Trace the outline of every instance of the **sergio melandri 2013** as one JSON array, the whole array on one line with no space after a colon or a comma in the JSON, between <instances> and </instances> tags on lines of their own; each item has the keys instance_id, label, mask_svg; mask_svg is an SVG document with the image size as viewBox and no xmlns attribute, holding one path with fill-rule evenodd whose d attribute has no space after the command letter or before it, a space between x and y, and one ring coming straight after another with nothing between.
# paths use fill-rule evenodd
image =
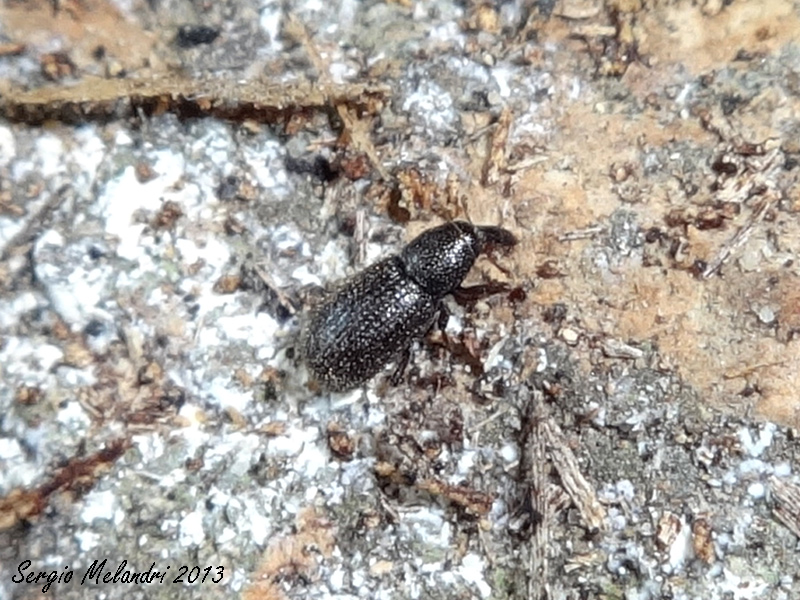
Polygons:
<instances>
[{"instance_id":1,"label":"sergio melandri 2013","mask_svg":"<svg viewBox=\"0 0 800 600\"><path fill-rule=\"evenodd\" d=\"M139 572L128 567L128 560L122 560L113 572L108 566L108 559L96 559L86 570L79 581L80 585L90 584L100 585L127 584L174 583L186 585L209 583L220 584L224 576L224 566L210 566L204 567L182 565L175 571L176 575L170 579L166 578L171 566L167 565L163 570L157 569L154 561L148 570ZM13 583L42 584L42 593L47 593L54 584L70 584L75 574L67 565L62 571L29 571L32 564L31 560L24 560L17 566L17 572L12 578Z\"/></svg>"}]
</instances>

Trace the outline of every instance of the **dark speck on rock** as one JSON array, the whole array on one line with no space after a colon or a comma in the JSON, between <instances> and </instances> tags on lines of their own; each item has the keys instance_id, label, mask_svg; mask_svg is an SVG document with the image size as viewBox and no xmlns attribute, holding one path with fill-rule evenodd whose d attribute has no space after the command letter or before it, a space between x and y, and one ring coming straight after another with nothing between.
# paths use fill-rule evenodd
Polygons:
<instances>
[{"instance_id":1,"label":"dark speck on rock","mask_svg":"<svg viewBox=\"0 0 800 600\"><path fill-rule=\"evenodd\" d=\"M356 220L355 215L347 215L339 218L338 225L338 231L343 235L349 238L353 237L355 233L356 225Z\"/></svg>"},{"instance_id":2,"label":"dark speck on rock","mask_svg":"<svg viewBox=\"0 0 800 600\"><path fill-rule=\"evenodd\" d=\"M210 44L219 36L220 30L212 27L200 25L183 25L179 27L176 39L177 45L181 48L191 48L199 45Z\"/></svg>"},{"instance_id":3,"label":"dark speck on rock","mask_svg":"<svg viewBox=\"0 0 800 600\"><path fill-rule=\"evenodd\" d=\"M338 172L325 157L317 155L313 160L295 158L288 155L284 162L286 169L290 172L301 174L308 174L320 181L326 183L332 181L338 176Z\"/></svg>"},{"instance_id":4,"label":"dark speck on rock","mask_svg":"<svg viewBox=\"0 0 800 600\"><path fill-rule=\"evenodd\" d=\"M169 386L164 392L160 399L160 406L162 410L165 410L171 408L178 412L182 408L186 400L186 396L185 392L182 388Z\"/></svg>"},{"instance_id":5,"label":"dark speck on rock","mask_svg":"<svg viewBox=\"0 0 800 600\"><path fill-rule=\"evenodd\" d=\"M744 102L741 96L737 94L724 95L720 103L724 115L729 116Z\"/></svg>"},{"instance_id":6,"label":"dark speck on rock","mask_svg":"<svg viewBox=\"0 0 800 600\"><path fill-rule=\"evenodd\" d=\"M272 317L282 324L286 323L292 316L293 312L290 307L286 306L273 290L265 287L264 292L265 298L259 309L267 312Z\"/></svg>"},{"instance_id":7,"label":"dark speck on rock","mask_svg":"<svg viewBox=\"0 0 800 600\"><path fill-rule=\"evenodd\" d=\"M239 179L234 175L227 175L218 186L216 191L218 199L221 201L232 201L236 199L238 194L238 190L240 183Z\"/></svg>"},{"instance_id":8,"label":"dark speck on rock","mask_svg":"<svg viewBox=\"0 0 800 600\"><path fill-rule=\"evenodd\" d=\"M92 319L84 328L84 333L89 336L95 337L103 333L105 329L104 324L100 321L96 319Z\"/></svg>"},{"instance_id":9,"label":"dark speck on rock","mask_svg":"<svg viewBox=\"0 0 800 600\"><path fill-rule=\"evenodd\" d=\"M554 303L545 309L543 317L546 322L551 324L558 325L566 318L568 311L566 305L562 303Z\"/></svg>"},{"instance_id":10,"label":"dark speck on rock","mask_svg":"<svg viewBox=\"0 0 800 600\"><path fill-rule=\"evenodd\" d=\"M89 257L93 260L98 260L105 256L105 252L101 249L96 246L89 247L88 253Z\"/></svg>"}]
</instances>

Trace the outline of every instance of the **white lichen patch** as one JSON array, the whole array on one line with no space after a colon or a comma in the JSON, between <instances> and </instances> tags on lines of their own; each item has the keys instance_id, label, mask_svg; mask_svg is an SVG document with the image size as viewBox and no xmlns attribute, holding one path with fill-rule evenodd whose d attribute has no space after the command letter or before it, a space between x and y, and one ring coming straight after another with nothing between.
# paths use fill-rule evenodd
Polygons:
<instances>
[{"instance_id":1,"label":"white lichen patch","mask_svg":"<svg viewBox=\"0 0 800 600\"><path fill-rule=\"evenodd\" d=\"M5 340L5 344L0 351L0 365L2 365L2 372L5 376L5 381L10 383L16 381L30 383L41 382L47 380L47 375L55 365L63 359L64 353L60 347L52 344L35 344L29 339L22 337L10 337Z\"/></svg>"},{"instance_id":2,"label":"white lichen patch","mask_svg":"<svg viewBox=\"0 0 800 600\"><path fill-rule=\"evenodd\" d=\"M185 547L198 546L204 542L206 536L203 527L203 515L198 509L187 514L180 520L179 527L179 544Z\"/></svg>"},{"instance_id":3,"label":"white lichen patch","mask_svg":"<svg viewBox=\"0 0 800 600\"><path fill-rule=\"evenodd\" d=\"M476 588L482 598L487 598L491 596L492 590L484 577L484 572L486 564L484 559L476 554L470 553L463 557L458 573L464 580Z\"/></svg>"},{"instance_id":4,"label":"white lichen patch","mask_svg":"<svg viewBox=\"0 0 800 600\"><path fill-rule=\"evenodd\" d=\"M771 444L774 433L776 429L776 425L772 423L765 423L759 427L755 438L749 428L741 428L739 438L745 451L753 458L759 457Z\"/></svg>"},{"instance_id":5,"label":"white lichen patch","mask_svg":"<svg viewBox=\"0 0 800 600\"><path fill-rule=\"evenodd\" d=\"M453 131L455 127L456 113L451 95L432 81L425 81L420 83L419 87L404 100L403 110L411 114L418 128L425 130L442 134Z\"/></svg>"},{"instance_id":6,"label":"white lichen patch","mask_svg":"<svg viewBox=\"0 0 800 600\"><path fill-rule=\"evenodd\" d=\"M125 514L119 505L118 499L114 490L108 490L100 491L93 491L88 494L82 502L81 518L85 524L94 524L96 520L107 521L115 525L119 525L125 518Z\"/></svg>"},{"instance_id":7,"label":"white lichen patch","mask_svg":"<svg viewBox=\"0 0 800 600\"><path fill-rule=\"evenodd\" d=\"M140 237L146 228L146 224L137 222L134 218L136 212L142 210L153 213L161 207L168 193L171 198L180 200L180 195L176 195L168 189L178 182L184 173L185 161L184 157L168 150L153 153L153 171L159 175L149 181L141 183L137 179L133 165L126 167L118 177L107 182L101 191L96 204L97 215L103 220L105 232L117 239L116 253L120 258L138 263L142 255L146 254L146 246L142 245Z\"/></svg>"},{"instance_id":8,"label":"white lichen patch","mask_svg":"<svg viewBox=\"0 0 800 600\"><path fill-rule=\"evenodd\" d=\"M35 480L35 472L27 461L22 447L17 440L0 438L0 480L0 490L8 490L18 487L31 485Z\"/></svg>"},{"instance_id":9,"label":"white lichen patch","mask_svg":"<svg viewBox=\"0 0 800 600\"><path fill-rule=\"evenodd\" d=\"M15 159L17 150L15 137L10 127L4 125L0 127L0 166L5 166L9 164L14 157Z\"/></svg>"}]
</instances>

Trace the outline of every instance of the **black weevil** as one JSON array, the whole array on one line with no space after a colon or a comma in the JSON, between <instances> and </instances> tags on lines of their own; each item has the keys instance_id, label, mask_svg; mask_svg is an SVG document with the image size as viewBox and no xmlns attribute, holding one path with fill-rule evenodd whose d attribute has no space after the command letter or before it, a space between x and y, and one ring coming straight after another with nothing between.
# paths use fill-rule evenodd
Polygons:
<instances>
[{"instance_id":1,"label":"black weevil","mask_svg":"<svg viewBox=\"0 0 800 600\"><path fill-rule=\"evenodd\" d=\"M425 334L432 325L444 297L458 289L479 255L494 246L512 247L517 240L509 230L494 226L477 226L461 221L455 221L427 230L406 245L400 253L377 262L344 282L313 311L302 333L301 352L312 374L325 389L341 391L356 387L371 378L390 362L407 352L413 340Z\"/></svg>"}]
</instances>

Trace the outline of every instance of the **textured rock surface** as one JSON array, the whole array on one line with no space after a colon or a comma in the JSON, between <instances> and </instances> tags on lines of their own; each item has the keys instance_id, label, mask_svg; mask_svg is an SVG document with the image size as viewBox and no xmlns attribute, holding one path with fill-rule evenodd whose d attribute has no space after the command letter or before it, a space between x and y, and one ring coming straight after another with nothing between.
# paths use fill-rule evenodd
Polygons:
<instances>
[{"instance_id":1,"label":"textured rock surface","mask_svg":"<svg viewBox=\"0 0 800 600\"><path fill-rule=\"evenodd\" d=\"M61 110L43 127L0 119L0 597L37 597L47 582L19 583L18 566L62 577L47 589L54 597L159 598L499 598L786 599L798 597L800 510L797 443L800 340L799 48L800 12L790 1L677 3L654 8L623 0L488 4L315 2L115 3L88 0L78 3L11 3L0 7L0 78L6 86L69 85L73 76L150 77L165 73L284 84L301 81L384 85L386 97L320 110L239 112L205 116L203 98L126 105L79 126ZM294 357L302 310L322 287L396 251L421 231L449 217L502 225L521 238L514 253L496 264L481 258L467 283L508 282L515 291L464 307L453 301L446 334L418 345L407 383L389 388L379 376L367 389L334 396L313 391ZM220 36L186 49L175 42L180 26L211 26ZM94 561L104 560L116 582L80 582ZM168 573L145 586L124 582L123 573L148 570Z\"/></svg>"}]
</instances>

